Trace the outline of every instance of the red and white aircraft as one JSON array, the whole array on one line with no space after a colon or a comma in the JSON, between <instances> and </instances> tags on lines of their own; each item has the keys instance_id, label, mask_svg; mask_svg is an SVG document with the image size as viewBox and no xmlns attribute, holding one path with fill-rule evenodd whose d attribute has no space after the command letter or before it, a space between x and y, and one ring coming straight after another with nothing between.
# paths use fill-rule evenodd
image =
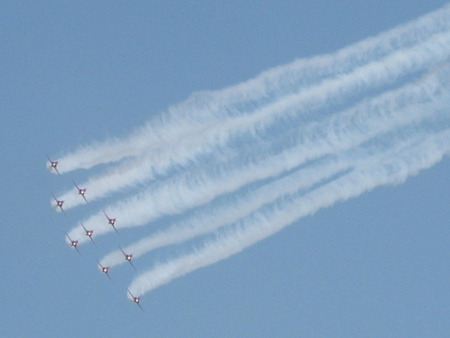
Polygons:
<instances>
[{"instance_id":1,"label":"red and white aircraft","mask_svg":"<svg viewBox=\"0 0 450 338\"><path fill-rule=\"evenodd\" d=\"M57 168L58 164L58 161L55 161L51 160L49 156L47 155L46 155L49 162L50 162L50 166L49 169L54 169L58 174L59 176L60 174Z\"/></svg>"},{"instance_id":2,"label":"red and white aircraft","mask_svg":"<svg viewBox=\"0 0 450 338\"><path fill-rule=\"evenodd\" d=\"M100 268L103 273L105 273L108 278L112 281L111 277L109 275L109 269L111 269L107 266L100 265L102 264L98 261L97 261Z\"/></svg>"},{"instance_id":3,"label":"red and white aircraft","mask_svg":"<svg viewBox=\"0 0 450 338\"><path fill-rule=\"evenodd\" d=\"M86 188L82 188L78 187L78 185L73 181L72 181L76 188L77 188L78 192L78 194L82 196L83 199L87 202L88 202L85 196L86 190L87 190Z\"/></svg>"},{"instance_id":4,"label":"red and white aircraft","mask_svg":"<svg viewBox=\"0 0 450 338\"><path fill-rule=\"evenodd\" d=\"M58 200L52 192L52 195L56 203L54 206L56 208L58 208L59 207L63 213L67 216L67 215L63 209L63 207L64 201L62 200Z\"/></svg>"},{"instance_id":5,"label":"red and white aircraft","mask_svg":"<svg viewBox=\"0 0 450 338\"><path fill-rule=\"evenodd\" d=\"M128 290L129 295L130 293L131 299L132 301L137 304L142 311L144 311L140 304L140 297L136 297L132 294L130 290Z\"/></svg>"},{"instance_id":6,"label":"red and white aircraft","mask_svg":"<svg viewBox=\"0 0 450 338\"><path fill-rule=\"evenodd\" d=\"M95 243L92 237L94 231L92 230L87 230L83 224L82 222L81 224L85 232L86 236L88 236L93 243L94 245Z\"/></svg>"},{"instance_id":7,"label":"red and white aircraft","mask_svg":"<svg viewBox=\"0 0 450 338\"><path fill-rule=\"evenodd\" d=\"M103 211L103 212L105 216L108 220L108 224L112 226L116 233L118 233L117 229L115 228L116 218L109 218L105 211Z\"/></svg>"},{"instance_id":8,"label":"red and white aircraft","mask_svg":"<svg viewBox=\"0 0 450 338\"><path fill-rule=\"evenodd\" d=\"M75 248L79 254L81 254L78 249L78 240L72 240L67 234L66 236L68 239L70 243L70 246Z\"/></svg>"},{"instance_id":9,"label":"red and white aircraft","mask_svg":"<svg viewBox=\"0 0 450 338\"><path fill-rule=\"evenodd\" d=\"M128 254L124 252L122 248L119 247L124 256L125 260L129 262L134 269L136 270L136 268L131 261L133 256L132 254Z\"/></svg>"}]
</instances>

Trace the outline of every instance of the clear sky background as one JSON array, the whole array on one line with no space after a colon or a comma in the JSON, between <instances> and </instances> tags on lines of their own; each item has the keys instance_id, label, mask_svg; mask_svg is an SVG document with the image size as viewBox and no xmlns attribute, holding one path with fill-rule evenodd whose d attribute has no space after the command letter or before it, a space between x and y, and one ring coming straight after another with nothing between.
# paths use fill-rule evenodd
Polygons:
<instances>
[{"instance_id":1,"label":"clear sky background","mask_svg":"<svg viewBox=\"0 0 450 338\"><path fill-rule=\"evenodd\" d=\"M42 337L81 336L185 337L276 336L292 337L375 336L444 337L450 330L449 208L450 204L449 159L396 187L382 187L353 200L324 209L229 259L176 280L143 297L144 314L126 299L125 290L133 275L132 269L122 265L112 272L113 283L97 271L93 257L102 257L102 248L87 248L81 257L65 245L64 236L84 211L76 209L67 218L49 208L50 192L66 189L79 172L69 178L51 175L45 170L46 153L57 156L81 144L115 135L125 135L155 114L188 97L193 91L222 88L246 80L267 69L300 58L333 51L398 25L442 6L447 1L391 0L365 1L354 0L282 1L81 1L71 2L2 1L0 6L0 131L2 224L1 229L0 336Z\"/></svg>"}]
</instances>

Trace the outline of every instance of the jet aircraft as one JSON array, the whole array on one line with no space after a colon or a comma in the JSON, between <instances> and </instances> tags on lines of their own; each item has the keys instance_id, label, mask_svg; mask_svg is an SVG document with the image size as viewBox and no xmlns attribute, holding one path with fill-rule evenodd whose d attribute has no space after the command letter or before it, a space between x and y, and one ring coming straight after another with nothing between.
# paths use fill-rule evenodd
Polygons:
<instances>
[{"instance_id":1,"label":"jet aircraft","mask_svg":"<svg viewBox=\"0 0 450 338\"><path fill-rule=\"evenodd\" d=\"M83 224L82 222L81 224L85 232L86 236L88 236L93 243L94 245L95 243L92 237L94 231L92 230L87 230Z\"/></svg>"},{"instance_id":2,"label":"jet aircraft","mask_svg":"<svg viewBox=\"0 0 450 338\"><path fill-rule=\"evenodd\" d=\"M138 305L141 310L144 311L140 304L140 297L137 297L132 294L130 290L128 290L129 295L131 296L131 300Z\"/></svg>"},{"instance_id":3,"label":"jet aircraft","mask_svg":"<svg viewBox=\"0 0 450 338\"><path fill-rule=\"evenodd\" d=\"M108 224L112 226L116 233L118 233L118 232L115 226L116 220L116 218L109 218L105 211L103 211L103 212L105 216L108 220Z\"/></svg>"},{"instance_id":4,"label":"jet aircraft","mask_svg":"<svg viewBox=\"0 0 450 338\"><path fill-rule=\"evenodd\" d=\"M54 206L56 208L60 208L63 213L67 216L67 215L64 210L63 207L64 201L62 200L58 200L52 192L52 195L56 203Z\"/></svg>"},{"instance_id":5,"label":"jet aircraft","mask_svg":"<svg viewBox=\"0 0 450 338\"><path fill-rule=\"evenodd\" d=\"M120 248L120 249L124 256L125 260L129 262L134 269L136 270L136 268L133 264L131 260L132 260L133 255L132 254L128 254L124 252L122 248Z\"/></svg>"},{"instance_id":6,"label":"jet aircraft","mask_svg":"<svg viewBox=\"0 0 450 338\"><path fill-rule=\"evenodd\" d=\"M111 269L107 266L103 266L99 261L97 261L99 266L101 270L101 272L105 273L106 276L112 281L111 277L109 275L109 269Z\"/></svg>"},{"instance_id":7,"label":"jet aircraft","mask_svg":"<svg viewBox=\"0 0 450 338\"><path fill-rule=\"evenodd\" d=\"M57 168L58 164L58 161L53 161L47 154L46 156L47 158L50 163L50 165L49 169L54 169L57 173L59 176L60 174Z\"/></svg>"},{"instance_id":8,"label":"jet aircraft","mask_svg":"<svg viewBox=\"0 0 450 338\"><path fill-rule=\"evenodd\" d=\"M70 235L66 235L66 236L70 243L70 246L76 249L79 254L81 254L79 250L78 249L78 240L73 240L68 236Z\"/></svg>"},{"instance_id":9,"label":"jet aircraft","mask_svg":"<svg viewBox=\"0 0 450 338\"><path fill-rule=\"evenodd\" d=\"M77 188L78 192L78 194L82 196L83 199L87 202L88 202L85 196L86 190L87 190L86 188L82 188L78 187L78 185L73 181L72 181L76 188Z\"/></svg>"}]
</instances>

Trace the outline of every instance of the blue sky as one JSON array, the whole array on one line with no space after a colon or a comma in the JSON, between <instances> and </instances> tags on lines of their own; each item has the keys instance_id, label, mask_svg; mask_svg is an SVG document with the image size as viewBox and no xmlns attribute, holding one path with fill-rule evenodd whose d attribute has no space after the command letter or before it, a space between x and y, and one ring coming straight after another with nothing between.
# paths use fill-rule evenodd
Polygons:
<instances>
[{"instance_id":1,"label":"blue sky","mask_svg":"<svg viewBox=\"0 0 450 338\"><path fill-rule=\"evenodd\" d=\"M1 231L2 267L0 336L155 336L159 337L260 336L444 336L450 329L447 318L450 308L448 253L449 240L448 213L450 194L448 187L449 159L396 187L382 187L355 199L324 209L229 259L181 278L144 296L143 301L146 312L142 313L126 299L124 292L134 272L125 265L112 272L113 284L96 271L94 256L100 258L102 248L85 247L81 257L66 247L63 237L83 211L72 211L67 218L54 212L48 205L50 192L66 188L83 173L78 171L69 177L49 175L44 166L46 152L56 156L82 144L116 135L124 135L156 113L200 90L221 88L246 80L264 70L299 58L330 52L386 30L444 5L446 1L321 1L248 1L208 2L204 1L96 2L4 2L0 5L1 53L1 125L3 227Z\"/></svg>"}]
</instances>

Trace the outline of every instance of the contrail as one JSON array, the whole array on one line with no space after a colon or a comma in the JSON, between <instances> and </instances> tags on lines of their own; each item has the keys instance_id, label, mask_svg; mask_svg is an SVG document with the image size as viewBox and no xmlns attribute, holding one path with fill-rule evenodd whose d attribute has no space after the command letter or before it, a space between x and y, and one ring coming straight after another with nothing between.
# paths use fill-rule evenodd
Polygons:
<instances>
[{"instance_id":1,"label":"contrail","mask_svg":"<svg viewBox=\"0 0 450 338\"><path fill-rule=\"evenodd\" d=\"M234 227L225 230L216 235L214 239L207 242L202 247L189 254L156 266L151 270L140 275L128 287L133 294L141 295L188 273L222 260L271 235L302 217L309 215L322 208L330 206L339 201L344 201L350 198L355 197L378 186L401 183L409 176L417 174L420 170L430 167L438 162L446 155L450 155L450 129L430 137L416 145L405 149L394 156L384 159L372 166L363 166L303 196L298 197L292 196L263 213L258 213L243 220Z\"/></svg>"},{"instance_id":2,"label":"contrail","mask_svg":"<svg viewBox=\"0 0 450 338\"><path fill-rule=\"evenodd\" d=\"M450 4L414 21L332 53L298 60L262 73L249 81L220 90L195 93L185 101L155 116L144 126L130 134L81 147L54 162L61 174L82 168L89 169L103 163L107 169L76 184L87 189L86 198L91 202L108 196L113 197L100 210L84 219L68 233L67 238L75 248L90 239L84 229L93 230L94 237L114 231L112 225L117 227L119 235L127 228L147 225L152 235L122 248L135 258L162 247L176 252L180 243L193 250L155 266L132 281L129 291L138 297L155 288L183 275L222 260L275 233L305 216L383 185L398 184L420 171L433 165L450 153L450 118L448 106L450 99ZM75 188L53 197L52 203L58 202L66 210L85 203ZM109 268L126 262L121 251L112 251L99 262L100 267Z\"/></svg>"},{"instance_id":3,"label":"contrail","mask_svg":"<svg viewBox=\"0 0 450 338\"><path fill-rule=\"evenodd\" d=\"M372 144L359 146L346 152L328 156L314 163L268 183L257 189L233 195L233 198L217 202L202 209L171 226L139 241L125 248L125 252L132 252L135 258L157 248L181 242L212 231L237 221L241 219L286 195L302 192L306 193L310 189L327 183L342 176L357 167L371 163L377 163L377 159L396 154L403 149L416 143L425 137L424 131L416 130L411 133L411 128L407 128L401 132L395 131L395 143L391 139L392 144L384 145L376 141ZM123 256L119 250L105 256L101 261L103 265L112 267L124 263Z\"/></svg>"},{"instance_id":4,"label":"contrail","mask_svg":"<svg viewBox=\"0 0 450 338\"><path fill-rule=\"evenodd\" d=\"M347 168L341 164L336 164L331 161L327 161L319 167L314 166L313 170L309 169L305 169L299 176L297 172L282 179L270 183L257 190L258 197L252 195L251 198L242 195L234 196L231 202L205 207L180 222L141 240L125 248L125 252L132 252L135 258L139 257L147 252L163 246L183 241L211 231L244 217L252 211L277 198L277 194L274 190L275 187L279 188L280 185L286 189L297 189L306 188L342 171ZM100 261L105 265L112 267L122 263L124 256L118 255L119 251L107 255Z\"/></svg>"},{"instance_id":5,"label":"contrail","mask_svg":"<svg viewBox=\"0 0 450 338\"><path fill-rule=\"evenodd\" d=\"M304 88L319 84L326 78L338 77L352 71L355 66L362 67L385 58L390 54L406 48L412 48L438 35L447 33L450 25L448 21L450 6L445 7L408 24L399 27L377 37L368 39L341 50L337 53L299 60L285 66L275 68L239 85L220 91L196 94L183 103L173 107L153 119L144 127L123 139L113 139L83 147L61 158L59 168L61 173L81 168L90 168L101 163L111 163L149 152L159 154L169 145L180 144L179 140L196 139L196 135L205 133L219 127L227 119L236 115L252 115L262 107L277 102L285 96L300 92ZM199 145L192 141L191 147Z\"/></svg>"},{"instance_id":6,"label":"contrail","mask_svg":"<svg viewBox=\"0 0 450 338\"><path fill-rule=\"evenodd\" d=\"M331 116L323 121L298 129L294 129L287 137L281 139L282 148L278 154L256 150L255 157L241 156L228 163L219 163L218 167L208 166L186 175L179 175L169 180L165 180L134 196L112 206L113 214L121 215L120 228L143 225L166 215L182 213L186 210L208 203L218 196L232 192L252 182L275 177L306 163L326 155L348 150L392 129L418 123L437 116L436 109L441 101L445 99L449 83L445 83L447 66L428 72L423 79L363 101L350 109ZM82 222L95 228L99 217L105 221L103 214L97 214ZM113 229L110 227L102 227L96 231L97 235ZM74 237L82 232L78 226L69 234Z\"/></svg>"},{"instance_id":7,"label":"contrail","mask_svg":"<svg viewBox=\"0 0 450 338\"><path fill-rule=\"evenodd\" d=\"M337 104L351 97L354 92L360 93L394 80L403 75L425 70L436 63L449 59L450 32L443 34L439 34L424 43L405 50L398 51L379 61L366 65L342 76L324 81L320 84L284 98L259 110L257 114L238 116L220 124L220 130L213 128L202 135L183 140L182 144L169 145L162 151L158 153L150 153L138 159L129 159L122 165L109 170L106 174L91 180L82 185L90 187L90 200L105 196L112 192L146 180L151 180L155 178L155 173L161 174L165 172L175 164L182 166L189 164L201 153L221 153L223 147L229 144L234 135L259 135L269 126L282 120L292 121L314 110L323 109L330 105ZM66 209L76 206L83 202L71 191L64 194L61 198L66 201ZM320 115L315 113L314 118Z\"/></svg>"}]
</instances>

